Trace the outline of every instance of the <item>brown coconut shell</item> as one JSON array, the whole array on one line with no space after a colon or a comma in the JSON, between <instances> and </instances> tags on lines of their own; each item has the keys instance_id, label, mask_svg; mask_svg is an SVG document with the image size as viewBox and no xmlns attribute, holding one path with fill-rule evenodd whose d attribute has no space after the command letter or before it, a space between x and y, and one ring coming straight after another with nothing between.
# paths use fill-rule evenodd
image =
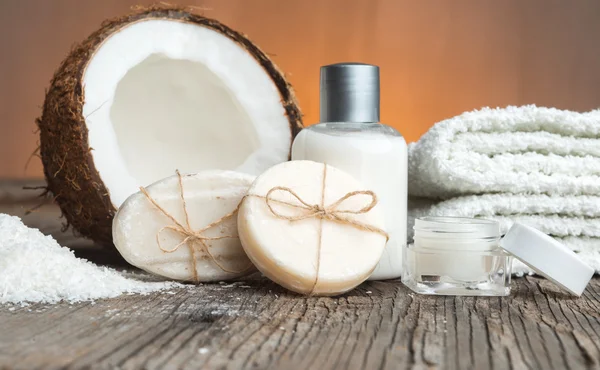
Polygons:
<instances>
[{"instance_id":1,"label":"brown coconut shell","mask_svg":"<svg viewBox=\"0 0 600 370\"><path fill-rule=\"evenodd\" d=\"M47 184L47 189L54 197L66 219L66 226L72 226L76 232L101 244L112 245L112 220L116 211L110 199L110 195L95 167L88 140L88 131L83 114L84 90L82 79L87 65L103 42L116 32L136 22L151 19L164 19L194 24L214 30L228 37L250 53L260 64L275 83L281 96L281 102L288 117L293 139L302 128L302 115L292 88L282 73L269 57L243 34L228 27L216 20L188 12L184 8L153 6L128 15L103 22L100 29L93 33L80 44L74 47L55 73L45 98L42 117L36 120L40 133L40 152Z\"/></svg>"}]
</instances>

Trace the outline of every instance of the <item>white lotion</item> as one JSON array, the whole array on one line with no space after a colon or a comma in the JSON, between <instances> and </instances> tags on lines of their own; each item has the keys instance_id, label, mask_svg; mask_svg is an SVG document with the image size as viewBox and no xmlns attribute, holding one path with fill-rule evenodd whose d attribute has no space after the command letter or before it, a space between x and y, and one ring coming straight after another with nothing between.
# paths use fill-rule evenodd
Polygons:
<instances>
[{"instance_id":1,"label":"white lotion","mask_svg":"<svg viewBox=\"0 0 600 370\"><path fill-rule=\"evenodd\" d=\"M340 169L356 178L368 189L376 193L385 218L385 229L390 237L378 266L369 279L378 280L398 278L402 275L402 257L407 238L407 148L405 140L395 129L379 123L379 72L377 67L363 64L337 64L321 68L321 119L322 123L308 127L299 133L294 142L292 149L292 160L310 160L327 164Z\"/></svg>"},{"instance_id":2,"label":"white lotion","mask_svg":"<svg viewBox=\"0 0 600 370\"><path fill-rule=\"evenodd\" d=\"M339 132L331 127L348 127L348 124L326 124L329 130L322 124L302 131L295 140L292 151L292 160L303 159L326 163L342 170L352 175L362 183L366 188L360 190L373 190L376 194L385 219L385 229L390 237L378 266L371 276L370 280L377 279L388 279L400 277L402 272L402 249L406 245L407 205L407 178L406 174L407 162L406 144L402 136L391 136L381 131L392 132L393 129L380 125L374 131L368 130Z\"/></svg>"}]
</instances>

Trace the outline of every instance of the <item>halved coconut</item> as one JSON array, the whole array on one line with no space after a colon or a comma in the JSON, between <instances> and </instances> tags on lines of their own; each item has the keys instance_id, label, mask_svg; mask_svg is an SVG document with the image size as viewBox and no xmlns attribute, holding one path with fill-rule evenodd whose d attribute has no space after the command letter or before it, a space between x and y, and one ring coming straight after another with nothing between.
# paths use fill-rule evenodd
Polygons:
<instances>
[{"instance_id":1,"label":"halved coconut","mask_svg":"<svg viewBox=\"0 0 600 370\"><path fill-rule=\"evenodd\" d=\"M102 27L72 51L55 74L45 100L42 117L38 121L41 137L41 155L49 191L53 193L67 220L82 235L104 243L111 243L111 221L120 204L140 187L173 174L176 169L190 173L210 169L233 170L256 175L275 164L288 160L292 139L302 127L301 115L292 90L282 74L267 56L243 35L214 20L173 8L153 7L132 15L105 22Z\"/></svg>"}]
</instances>

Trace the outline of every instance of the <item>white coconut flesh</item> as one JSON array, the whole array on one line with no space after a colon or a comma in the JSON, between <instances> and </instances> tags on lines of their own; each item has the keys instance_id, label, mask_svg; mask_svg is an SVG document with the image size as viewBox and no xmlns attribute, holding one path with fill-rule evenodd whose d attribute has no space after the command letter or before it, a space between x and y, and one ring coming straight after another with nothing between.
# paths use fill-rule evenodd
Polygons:
<instances>
[{"instance_id":1,"label":"white coconut flesh","mask_svg":"<svg viewBox=\"0 0 600 370\"><path fill-rule=\"evenodd\" d=\"M89 62L83 76L84 94L83 114L86 119L89 143L94 164L109 193L112 204L118 208L128 196L137 191L140 185L144 186L173 174L176 168L187 173L211 169L234 170L256 175L273 165L287 160L292 139L289 123L277 88L268 74L245 49L221 33L198 25L166 20L144 20L125 27L108 38L99 48Z\"/></svg>"}]
</instances>

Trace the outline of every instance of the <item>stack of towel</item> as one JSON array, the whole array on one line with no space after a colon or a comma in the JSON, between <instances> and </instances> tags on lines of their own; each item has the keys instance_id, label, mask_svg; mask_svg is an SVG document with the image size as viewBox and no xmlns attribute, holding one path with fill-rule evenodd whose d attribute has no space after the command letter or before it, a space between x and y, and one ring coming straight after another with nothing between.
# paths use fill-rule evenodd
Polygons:
<instances>
[{"instance_id":1,"label":"stack of towel","mask_svg":"<svg viewBox=\"0 0 600 370\"><path fill-rule=\"evenodd\" d=\"M576 252L591 266L600 272L600 110L582 113L532 106L484 109L463 114L436 124L416 143L409 145L409 219L427 215L477 217L499 220L504 233L515 221L531 225L557 238ZM529 272L525 266L517 263L514 267L517 273ZM409 239L413 224L409 221Z\"/></svg>"}]
</instances>

